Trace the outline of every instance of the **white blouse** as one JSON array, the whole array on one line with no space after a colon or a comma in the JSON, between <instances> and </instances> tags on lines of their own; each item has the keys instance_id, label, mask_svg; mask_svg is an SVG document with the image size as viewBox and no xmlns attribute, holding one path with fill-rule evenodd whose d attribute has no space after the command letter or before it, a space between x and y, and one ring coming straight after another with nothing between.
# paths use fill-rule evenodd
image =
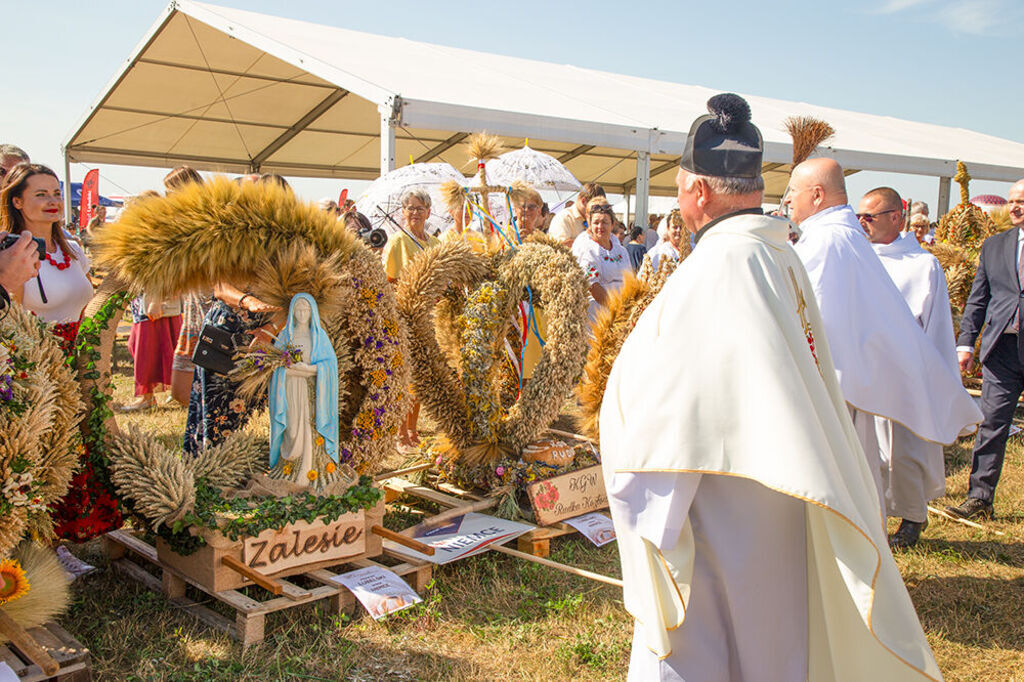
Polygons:
<instances>
[{"instance_id":1,"label":"white blouse","mask_svg":"<svg viewBox=\"0 0 1024 682\"><path fill-rule=\"evenodd\" d=\"M611 236L611 249L607 250L603 248L585 233L573 243L573 252L585 275L588 286L600 284L609 295L617 291L623 286L625 274L633 272L628 253L615 236ZM600 305L591 295L588 310L591 322L595 321Z\"/></svg>"},{"instance_id":2,"label":"white blouse","mask_svg":"<svg viewBox=\"0 0 1024 682\"><path fill-rule=\"evenodd\" d=\"M81 246L77 242L69 241L70 247L77 259L71 258L69 267L60 270L48 260L42 260L39 272L39 277L47 298L46 304L41 299L37 278L31 278L25 283L23 291L23 306L47 323L65 323L78 321L85 307L93 296L93 287L87 275L90 268L90 263ZM48 254L57 263L63 263L64 254L58 245L56 252Z\"/></svg>"}]
</instances>

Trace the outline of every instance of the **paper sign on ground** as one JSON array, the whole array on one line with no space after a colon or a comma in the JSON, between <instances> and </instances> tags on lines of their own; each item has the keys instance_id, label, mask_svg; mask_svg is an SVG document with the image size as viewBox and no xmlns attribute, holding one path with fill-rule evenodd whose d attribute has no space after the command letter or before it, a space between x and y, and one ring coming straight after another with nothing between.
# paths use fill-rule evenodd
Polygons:
<instances>
[{"instance_id":1,"label":"paper sign on ground","mask_svg":"<svg viewBox=\"0 0 1024 682\"><path fill-rule=\"evenodd\" d=\"M489 546L510 541L535 528L534 526L498 518L478 513L469 513L463 516L452 519L448 524L436 529L423 529L422 524L414 527L412 537L435 548L435 554L431 556L425 555L387 540L384 541L385 547L400 553L437 564L443 564L486 551Z\"/></svg>"},{"instance_id":2,"label":"paper sign on ground","mask_svg":"<svg viewBox=\"0 0 1024 682\"><path fill-rule=\"evenodd\" d=\"M599 464L548 479L529 484L526 490L535 514L538 525L544 526L587 513L607 508L608 504L602 472Z\"/></svg>"},{"instance_id":3,"label":"paper sign on ground","mask_svg":"<svg viewBox=\"0 0 1024 682\"><path fill-rule=\"evenodd\" d=\"M333 576L333 580L348 588L374 619L378 620L389 614L409 607L423 600L398 574L379 566L371 566L364 568Z\"/></svg>"},{"instance_id":4,"label":"paper sign on ground","mask_svg":"<svg viewBox=\"0 0 1024 682\"><path fill-rule=\"evenodd\" d=\"M586 537L598 547L603 546L615 540L616 536L612 521L608 516L598 513L589 513L571 519L567 519L563 522L570 525Z\"/></svg>"}]
</instances>

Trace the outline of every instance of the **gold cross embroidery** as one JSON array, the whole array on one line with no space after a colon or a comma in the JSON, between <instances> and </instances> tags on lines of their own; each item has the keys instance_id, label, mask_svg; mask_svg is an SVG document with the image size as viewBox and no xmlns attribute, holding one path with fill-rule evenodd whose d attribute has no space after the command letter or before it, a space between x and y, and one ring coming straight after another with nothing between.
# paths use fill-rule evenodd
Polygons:
<instances>
[{"instance_id":1,"label":"gold cross embroidery","mask_svg":"<svg viewBox=\"0 0 1024 682\"><path fill-rule=\"evenodd\" d=\"M806 301L802 291L792 268L788 268L789 275L793 286L797 303L797 312L810 350L820 374L821 368L816 353L815 342L812 328L806 316Z\"/></svg>"}]
</instances>

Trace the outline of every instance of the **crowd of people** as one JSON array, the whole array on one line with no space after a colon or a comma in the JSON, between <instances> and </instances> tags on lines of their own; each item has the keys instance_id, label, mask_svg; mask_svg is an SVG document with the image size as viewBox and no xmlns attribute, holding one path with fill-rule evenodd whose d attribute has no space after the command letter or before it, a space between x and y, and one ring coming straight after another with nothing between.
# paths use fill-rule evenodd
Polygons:
<instances>
[{"instance_id":1,"label":"crowd of people","mask_svg":"<svg viewBox=\"0 0 1024 682\"><path fill-rule=\"evenodd\" d=\"M889 679L898 662L930 675L935 665L888 549L914 547L928 524L928 502L946 493L942 447L978 426L968 498L947 512L968 520L991 514L1013 412L1024 387L1024 348L1019 329L1024 267L1024 179L1009 192L1011 230L985 240L971 294L955 339L944 271L925 247L933 241L927 205L906 202L894 188L878 187L851 203L840 164L822 157L795 166L778 217L763 213L762 140L744 101L731 95L694 122L677 175L678 209L647 225L623 226L599 184L585 183L572 203L552 216L537 190L518 191L509 207L520 240L539 232L570 249L586 279L592 322L632 274L654 273L668 261L682 263L625 343L609 378L601 419L602 453L610 505L620 543L627 608L637 619L630 675L643 679L806 679L814 666L845 666ZM231 379L191 362L204 324L226 330L239 345L273 340L281 327L282 311L250 294L251 282L221 282L210 291L192 291L170 300L140 295L129 305L135 398L123 411L152 409L160 392L188 409L183 451L193 455L240 427L259 401L240 397ZM64 352L71 354L84 309L93 294L89 255L82 238L64 228L64 203L57 175L11 144L0 145L0 232L9 237L0 253L0 293L50 324ZM379 251L388 282L397 283L416 255L442 242L463 241L480 254L493 247L496 238L462 204L445 208L453 225L439 237L428 233L431 193L414 188L400 196L401 223L385 242L350 202L321 201L321 207ZM52 509L59 538L79 543L119 526L123 520L110 494L98 484L86 452L67 497ZM960 372L971 369L978 335L984 376L980 412L963 388ZM204 179L187 165L167 174L163 191L174 193ZM857 655L812 635L841 621ZM419 405L415 400L397 436L402 446L417 445ZM90 569L60 547L66 569L78 575ZM238 177L237 181L289 185L278 175ZM886 538L885 517L899 518L898 530ZM878 635L883 626L901 629L902 639ZM103 229L102 220L91 223L84 239ZM715 116L715 107L729 107L730 117Z\"/></svg>"}]
</instances>

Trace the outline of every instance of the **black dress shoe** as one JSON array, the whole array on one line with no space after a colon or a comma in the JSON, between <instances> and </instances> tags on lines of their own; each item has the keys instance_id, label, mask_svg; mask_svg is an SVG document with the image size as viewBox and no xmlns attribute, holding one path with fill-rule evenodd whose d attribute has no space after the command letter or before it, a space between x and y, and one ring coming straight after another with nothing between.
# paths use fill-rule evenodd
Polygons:
<instances>
[{"instance_id":1,"label":"black dress shoe","mask_svg":"<svg viewBox=\"0 0 1024 682\"><path fill-rule=\"evenodd\" d=\"M993 506L991 502L987 502L978 498L968 497L963 503L957 506L946 506L945 511L950 514L964 519L983 518L991 518L993 514Z\"/></svg>"},{"instance_id":2,"label":"black dress shoe","mask_svg":"<svg viewBox=\"0 0 1024 682\"><path fill-rule=\"evenodd\" d=\"M914 522L903 519L898 529L893 535L889 536L888 541L890 548L895 549L907 549L915 546L919 539L921 534L928 524L927 518L924 522Z\"/></svg>"}]
</instances>

